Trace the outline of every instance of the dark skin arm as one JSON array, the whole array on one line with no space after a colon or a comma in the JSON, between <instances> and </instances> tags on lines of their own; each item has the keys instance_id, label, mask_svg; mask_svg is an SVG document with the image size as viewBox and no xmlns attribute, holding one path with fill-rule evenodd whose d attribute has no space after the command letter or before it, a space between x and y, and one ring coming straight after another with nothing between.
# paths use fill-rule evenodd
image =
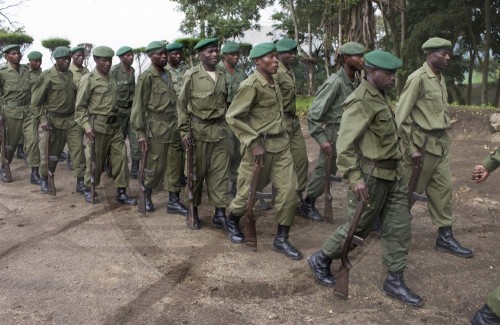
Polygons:
<instances>
[{"instance_id":1,"label":"dark skin arm","mask_svg":"<svg viewBox=\"0 0 500 325\"><path fill-rule=\"evenodd\" d=\"M478 183L480 183L484 181L489 177L490 173L490 172L486 170L486 168L482 165L476 165L473 170L472 173L472 180L473 180Z\"/></svg>"},{"instance_id":2,"label":"dark skin arm","mask_svg":"<svg viewBox=\"0 0 500 325\"><path fill-rule=\"evenodd\" d=\"M94 132L92 128L87 128L85 131L85 133L89 141L92 142L95 140Z\"/></svg>"},{"instance_id":3,"label":"dark skin arm","mask_svg":"<svg viewBox=\"0 0 500 325\"><path fill-rule=\"evenodd\" d=\"M333 152L331 143L327 141L321 144L320 143L320 148L328 158L331 158L333 156Z\"/></svg>"},{"instance_id":4,"label":"dark skin arm","mask_svg":"<svg viewBox=\"0 0 500 325\"><path fill-rule=\"evenodd\" d=\"M351 188L352 192L357 196L355 197L359 200L362 200L365 204L368 203L369 196L368 189L366 186L365 182L362 182L355 185L352 185Z\"/></svg>"}]
</instances>

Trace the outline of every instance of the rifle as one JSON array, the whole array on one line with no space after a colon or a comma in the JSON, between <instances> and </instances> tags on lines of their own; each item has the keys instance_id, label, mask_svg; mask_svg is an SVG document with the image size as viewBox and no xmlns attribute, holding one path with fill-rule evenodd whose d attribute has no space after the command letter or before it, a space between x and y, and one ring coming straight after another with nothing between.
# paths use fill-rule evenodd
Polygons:
<instances>
[{"instance_id":1,"label":"rifle","mask_svg":"<svg viewBox=\"0 0 500 325\"><path fill-rule=\"evenodd\" d=\"M263 156L255 161L252 177L250 185L250 191L246 206L246 216L244 243L245 246L254 248L255 251L257 248L256 221L256 219L253 214L253 207L256 200L257 189L257 185L260 175L261 170L263 166Z\"/></svg>"},{"instance_id":2,"label":"rifle","mask_svg":"<svg viewBox=\"0 0 500 325\"><path fill-rule=\"evenodd\" d=\"M344 242L341 249L341 265L340 265L335 285L334 290L335 295L342 299L347 300L348 298L349 276L349 271L352 265L349 260L348 255L350 249L353 242L358 245L361 245L363 242L363 238L355 235L356 230L362 214L365 207L363 200L359 200L357 204L355 212L349 228L348 233ZM366 182L367 187L372 175L373 171L377 165L376 161L373 165Z\"/></svg>"},{"instance_id":3,"label":"rifle","mask_svg":"<svg viewBox=\"0 0 500 325\"><path fill-rule=\"evenodd\" d=\"M95 136L94 134L94 138L90 143L90 173L91 193L91 201L92 205L94 205L96 200L95 199L95 192L96 168L95 145ZM94 128L93 117L91 120L92 126L92 130L94 130Z\"/></svg>"},{"instance_id":4,"label":"rifle","mask_svg":"<svg viewBox=\"0 0 500 325\"><path fill-rule=\"evenodd\" d=\"M146 145L144 150L142 150L141 155L139 174L139 180L141 191L138 202L138 210L141 214L145 215L146 213L146 197L145 199L146 194L145 177L147 172L146 171L145 166L147 165L149 150L149 139L146 139Z\"/></svg>"},{"instance_id":5,"label":"rifle","mask_svg":"<svg viewBox=\"0 0 500 325\"><path fill-rule=\"evenodd\" d=\"M0 145L2 157L2 161L1 163L4 169L4 177L7 183L8 182L12 182L12 176L8 160L7 159L7 152L8 150L12 150L12 146L6 144L6 133L5 118L2 111L0 115L0 141L1 145Z\"/></svg>"},{"instance_id":6,"label":"rifle","mask_svg":"<svg viewBox=\"0 0 500 325\"><path fill-rule=\"evenodd\" d=\"M56 189L54 179L54 174L50 169L50 162L58 162L59 160L57 156L50 156L50 151L51 131L50 118L47 114L48 129L47 127L45 142L45 155L46 169L48 185L48 194L51 195L56 195Z\"/></svg>"},{"instance_id":7,"label":"rifle","mask_svg":"<svg viewBox=\"0 0 500 325\"><path fill-rule=\"evenodd\" d=\"M408 200L408 206L410 211L416 201L427 202L427 197L418 193L414 192L418 182L419 177L421 172L422 166L417 166L413 165L412 172L408 184L407 194ZM428 134L425 138L424 143L422 149L422 165L426 146L428 138ZM410 215L411 218L411 212Z\"/></svg>"},{"instance_id":8,"label":"rifle","mask_svg":"<svg viewBox=\"0 0 500 325\"><path fill-rule=\"evenodd\" d=\"M324 182L325 203L325 208L324 213L325 219L331 220L333 221L332 201L333 199L330 191L331 179L330 180L331 175L330 173L332 160L331 157L329 157L325 155L326 157L326 175Z\"/></svg>"},{"instance_id":9,"label":"rifle","mask_svg":"<svg viewBox=\"0 0 500 325\"><path fill-rule=\"evenodd\" d=\"M188 206L188 212L187 223L189 227L193 229L197 229L196 224L195 216L194 199L193 189L195 180L194 170L194 163L193 152L194 142L192 146L187 146L186 151L187 149L187 186L189 203ZM191 116L189 119L189 136L192 140L192 133Z\"/></svg>"}]
</instances>

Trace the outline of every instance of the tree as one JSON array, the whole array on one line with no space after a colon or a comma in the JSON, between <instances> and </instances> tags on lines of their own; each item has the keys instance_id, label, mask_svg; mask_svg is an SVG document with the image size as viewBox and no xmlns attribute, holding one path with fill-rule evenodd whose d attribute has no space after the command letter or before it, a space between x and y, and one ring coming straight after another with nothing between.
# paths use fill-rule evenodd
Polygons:
<instances>
[{"instance_id":1,"label":"tree","mask_svg":"<svg viewBox=\"0 0 500 325\"><path fill-rule=\"evenodd\" d=\"M183 44L183 55L186 62L190 67L192 67L197 64L196 53L197 52L193 49L196 45L201 39L202 38L184 38L176 40L176 42Z\"/></svg>"},{"instance_id":2,"label":"tree","mask_svg":"<svg viewBox=\"0 0 500 325\"><path fill-rule=\"evenodd\" d=\"M53 37L55 38L50 38L42 40L41 42L42 46L48 49L51 53L58 47L68 47L72 43L68 40L63 38Z\"/></svg>"},{"instance_id":3,"label":"tree","mask_svg":"<svg viewBox=\"0 0 500 325\"><path fill-rule=\"evenodd\" d=\"M84 49L84 60L83 65L89 69L92 64L90 60L91 53L94 45L91 43L81 43L76 46L81 47L85 48Z\"/></svg>"},{"instance_id":4,"label":"tree","mask_svg":"<svg viewBox=\"0 0 500 325\"><path fill-rule=\"evenodd\" d=\"M141 48L137 48L133 49L134 56L139 72L139 76L142 72L142 68L146 62L148 58L148 57L145 52L146 48L144 47L139 47Z\"/></svg>"},{"instance_id":5,"label":"tree","mask_svg":"<svg viewBox=\"0 0 500 325\"><path fill-rule=\"evenodd\" d=\"M13 32L7 31L0 31L0 45L3 49L6 45L13 44L20 45L20 49L22 54L32 43L34 39L29 35L24 33L23 29L20 29Z\"/></svg>"}]
</instances>

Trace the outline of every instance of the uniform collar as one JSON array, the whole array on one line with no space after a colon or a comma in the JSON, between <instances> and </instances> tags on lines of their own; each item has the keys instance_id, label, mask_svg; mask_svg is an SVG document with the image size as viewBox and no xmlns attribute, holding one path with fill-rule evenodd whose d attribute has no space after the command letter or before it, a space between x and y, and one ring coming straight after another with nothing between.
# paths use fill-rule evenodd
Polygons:
<instances>
[{"instance_id":1,"label":"uniform collar","mask_svg":"<svg viewBox=\"0 0 500 325\"><path fill-rule=\"evenodd\" d=\"M432 70L427 63L428 62L424 62L423 65L424 68L429 78L436 78L436 75ZM440 72L441 80L443 79L443 76Z\"/></svg>"},{"instance_id":2,"label":"uniform collar","mask_svg":"<svg viewBox=\"0 0 500 325\"><path fill-rule=\"evenodd\" d=\"M383 96L383 95L380 91L370 84L367 80L363 78L361 82L362 86L363 84L367 90L371 95L375 97L381 95L379 96Z\"/></svg>"},{"instance_id":3,"label":"uniform collar","mask_svg":"<svg viewBox=\"0 0 500 325\"><path fill-rule=\"evenodd\" d=\"M342 68L341 66L339 71L343 82L347 85L356 85L356 82L351 80L347 73L343 67Z\"/></svg>"},{"instance_id":4,"label":"uniform collar","mask_svg":"<svg viewBox=\"0 0 500 325\"><path fill-rule=\"evenodd\" d=\"M263 87L264 87L269 84L269 83L263 75L256 69L255 68L254 73L258 78L258 79ZM273 77L274 80L276 75L277 74L275 74L271 76ZM275 82L277 82L276 79Z\"/></svg>"}]
</instances>

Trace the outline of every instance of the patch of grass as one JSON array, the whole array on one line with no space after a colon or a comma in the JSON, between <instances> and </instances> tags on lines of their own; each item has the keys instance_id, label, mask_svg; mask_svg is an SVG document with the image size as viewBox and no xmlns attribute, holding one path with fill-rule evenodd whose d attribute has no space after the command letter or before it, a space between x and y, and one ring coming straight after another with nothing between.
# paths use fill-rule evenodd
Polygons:
<instances>
[{"instance_id":1,"label":"patch of grass","mask_svg":"<svg viewBox=\"0 0 500 325\"><path fill-rule=\"evenodd\" d=\"M296 105L297 110L297 114L300 116L305 116L312 105L313 102L315 98L315 96L297 96Z\"/></svg>"}]
</instances>

